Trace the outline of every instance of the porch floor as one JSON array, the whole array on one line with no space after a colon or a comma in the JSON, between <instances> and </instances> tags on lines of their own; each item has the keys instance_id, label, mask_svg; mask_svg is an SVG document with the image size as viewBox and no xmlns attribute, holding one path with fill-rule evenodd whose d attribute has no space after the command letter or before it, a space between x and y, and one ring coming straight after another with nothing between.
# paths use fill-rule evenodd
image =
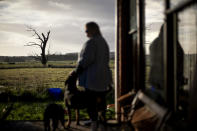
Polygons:
<instances>
[{"instance_id":1,"label":"porch floor","mask_svg":"<svg viewBox=\"0 0 197 131\"><path fill-rule=\"evenodd\" d=\"M3 131L44 131L44 128L43 121L5 121L0 123L0 130ZM132 128L127 124L126 123L116 124L115 121L112 120L111 122L110 120L105 129L105 131L132 131ZM90 131L90 126L88 126L82 125L83 121L80 121L80 123L81 125L76 125L75 122L76 121L72 121L71 126L69 129L62 129L64 128L60 125L59 125L57 130L55 131ZM101 130L98 126L98 131L102 131Z\"/></svg>"}]
</instances>

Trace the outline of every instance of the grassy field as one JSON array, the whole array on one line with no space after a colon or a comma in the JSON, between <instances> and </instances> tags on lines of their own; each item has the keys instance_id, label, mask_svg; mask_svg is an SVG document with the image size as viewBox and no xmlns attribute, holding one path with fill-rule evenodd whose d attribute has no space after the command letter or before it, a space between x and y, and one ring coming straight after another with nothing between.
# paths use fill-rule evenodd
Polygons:
<instances>
[{"instance_id":1,"label":"grassy field","mask_svg":"<svg viewBox=\"0 0 197 131\"><path fill-rule=\"evenodd\" d=\"M6 87L12 90L12 89L19 90L35 90L39 92L45 89L46 88L63 88L64 86L64 82L66 79L69 73L70 72L74 69L70 68L28 68L22 69L22 68L20 69L6 69L0 70L0 85L4 87Z\"/></svg>"},{"instance_id":2,"label":"grassy field","mask_svg":"<svg viewBox=\"0 0 197 131\"><path fill-rule=\"evenodd\" d=\"M0 62L0 69L11 69L26 68L43 68L43 65L38 61L29 61L27 62L15 62L11 63L7 62ZM57 66L61 67L66 66L70 67L74 67L76 66L76 62L78 61L50 61L47 63L47 67L54 66L59 67ZM110 62L110 67L113 68L114 68L114 62L112 59Z\"/></svg>"},{"instance_id":3,"label":"grassy field","mask_svg":"<svg viewBox=\"0 0 197 131\"><path fill-rule=\"evenodd\" d=\"M42 66L41 62L37 61L29 61L27 62L11 62L13 63L7 62L0 62L0 69L8 69L23 68L43 68L43 64ZM52 65L57 66L66 66L64 65L69 66L74 66L76 65L76 61L49 61L47 65L48 66Z\"/></svg>"},{"instance_id":4,"label":"grassy field","mask_svg":"<svg viewBox=\"0 0 197 131\"><path fill-rule=\"evenodd\" d=\"M63 100L57 101L50 99L51 96L47 92L47 88L60 88L64 89L64 82L68 76L69 72L70 72L75 68L42 68L42 65L39 63L24 62L22 63L17 63L13 64L3 63L0 66L0 102L1 100L0 107L1 112L0 117L3 115L4 111L9 104L10 103L14 103L14 107L10 114L7 118L7 120L43 120L43 112L47 104L52 102L56 102L64 106ZM72 61L56 62L48 62L48 64L59 66L69 65L75 66L76 62ZM107 96L107 103L113 103L113 92ZM87 114L83 109L81 112L81 119L87 119ZM111 69L113 70L113 60L110 64Z\"/></svg>"},{"instance_id":5,"label":"grassy field","mask_svg":"<svg viewBox=\"0 0 197 131\"><path fill-rule=\"evenodd\" d=\"M14 103L13 109L10 113L6 120L43 120L43 113L46 107L50 102L41 102L43 103L35 102L18 102ZM87 120L89 118L87 114L85 109L81 109L83 110L80 110L80 119ZM2 110L6 107L8 103L1 103L0 106L0 110ZM61 104L64 108L64 102L60 101L56 102L53 103ZM71 116L74 121L75 118L75 113L73 109L72 112L72 116ZM68 119L68 117L69 116L65 115L65 119Z\"/></svg>"}]
</instances>

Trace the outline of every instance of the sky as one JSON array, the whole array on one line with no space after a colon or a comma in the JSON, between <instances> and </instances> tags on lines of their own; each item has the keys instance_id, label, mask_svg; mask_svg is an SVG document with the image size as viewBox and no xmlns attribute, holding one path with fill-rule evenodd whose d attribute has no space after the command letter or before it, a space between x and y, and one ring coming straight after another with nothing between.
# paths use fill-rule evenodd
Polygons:
<instances>
[{"instance_id":1,"label":"sky","mask_svg":"<svg viewBox=\"0 0 197 131\"><path fill-rule=\"evenodd\" d=\"M72 52L78 52L81 50L82 46L88 39L85 33L85 24L90 21L94 21L98 23L100 27L102 33L104 37L107 41L111 51L114 51L115 43L115 0L4 0L0 0L0 56L26 56L36 54L41 51L36 47L23 46L30 42L35 42L39 43L35 36L33 36L34 32L27 31L29 26L37 30L38 33L42 33L46 34L50 30L51 32L47 47L51 54L64 54Z\"/></svg>"},{"instance_id":2,"label":"sky","mask_svg":"<svg viewBox=\"0 0 197 131\"><path fill-rule=\"evenodd\" d=\"M34 37L32 32L27 31L27 26L31 26L32 28L36 29L38 33L42 33L46 34L50 30L51 32L49 40L47 49L49 49L51 54L64 54L74 52L80 52L82 46L88 39L85 33L85 24L90 21L94 21L98 23L100 27L102 33L104 37L107 41L111 51L115 50L115 7L115 0L0 0L0 56L26 56L30 55L39 54L40 49L35 47L23 46L30 42L40 42ZM164 23L164 0L146 0L145 5L145 25L146 29L145 33L146 45L145 43L146 54L149 54L149 47L152 41L158 36L161 25ZM196 7L183 12L178 15L179 23L179 41L185 52L190 53L196 53L197 49L197 43L196 37L197 33L195 28L196 24L197 16ZM179 0L172 0L173 7L179 3Z\"/></svg>"},{"instance_id":3,"label":"sky","mask_svg":"<svg viewBox=\"0 0 197 131\"><path fill-rule=\"evenodd\" d=\"M196 29L197 23L197 14L196 9L197 11L197 6L190 6L190 8L188 8L181 12L177 14L178 22L177 27L178 25L177 31L178 29L178 40L180 44L183 49L185 54L196 54L197 52L197 33ZM165 20L164 11L164 0L146 0L145 3L145 27L146 25L145 36L146 42L145 46L145 50L146 54L149 54L149 47L155 38L157 38L159 34L160 29ZM171 0L171 7L174 7L178 5L178 4L183 1L177 0ZM185 1L187 0L182 0Z\"/></svg>"},{"instance_id":4,"label":"sky","mask_svg":"<svg viewBox=\"0 0 197 131\"><path fill-rule=\"evenodd\" d=\"M145 23L145 50L146 54L149 54L149 47L152 41L157 37L158 37L159 33L161 27L164 22L164 2L161 0L157 1L159 0L146 0L145 7L145 20L146 18Z\"/></svg>"}]
</instances>

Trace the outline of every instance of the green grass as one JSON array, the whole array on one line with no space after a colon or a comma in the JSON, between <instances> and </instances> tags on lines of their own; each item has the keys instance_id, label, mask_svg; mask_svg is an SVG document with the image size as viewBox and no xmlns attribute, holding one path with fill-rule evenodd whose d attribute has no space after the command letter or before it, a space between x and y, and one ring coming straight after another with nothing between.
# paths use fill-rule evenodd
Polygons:
<instances>
[{"instance_id":1,"label":"green grass","mask_svg":"<svg viewBox=\"0 0 197 131\"><path fill-rule=\"evenodd\" d=\"M13 64L11 64L7 62L1 62L0 67L0 69L6 69L21 68L41 68L44 66L40 63L42 62L36 61L30 61L28 62L16 62ZM48 65L59 66L74 66L76 65L76 61L50 61L47 63L47 67Z\"/></svg>"},{"instance_id":2,"label":"green grass","mask_svg":"<svg viewBox=\"0 0 197 131\"><path fill-rule=\"evenodd\" d=\"M64 69L56 68L26 68L24 69L6 69L0 70L0 85L4 87L6 87L10 89L15 89L19 90L22 89L31 90L31 89L40 91L41 90L44 88L54 88L58 87L59 88L63 88L64 86L64 82L68 75L73 69L71 68L62 68Z\"/></svg>"},{"instance_id":3,"label":"green grass","mask_svg":"<svg viewBox=\"0 0 197 131\"><path fill-rule=\"evenodd\" d=\"M46 103L40 103L36 102L38 103L28 102L17 102L15 103L14 104L13 109L10 113L8 117L7 116L6 120L43 120L43 114L45 109L49 103L48 102ZM86 110L80 110L80 119L87 119L89 118L86 112ZM0 109L2 109L6 107L7 103L1 103L0 105ZM71 118L74 120L75 118L75 113L73 109L72 112ZM61 104L65 109L64 102L56 102L54 103ZM65 119L68 119L68 115L65 114Z\"/></svg>"},{"instance_id":4,"label":"green grass","mask_svg":"<svg viewBox=\"0 0 197 131\"><path fill-rule=\"evenodd\" d=\"M10 113L6 120L43 120L43 116L44 112L45 109L50 102L38 103L40 102L18 102L14 103L13 109ZM85 120L89 119L89 117L87 113L86 109L80 109L80 113L79 118L81 120ZM107 112L107 116L106 114L107 119L113 119L114 117L114 110L111 110L111 112ZM0 103L0 110L1 110L5 109L8 104L9 103ZM72 120L75 120L75 110L73 109L70 111L72 112L71 117ZM54 102L61 105L65 108L65 106L64 102ZM68 119L68 115L66 114L65 113L65 117L66 121ZM1 112L0 117L2 117L2 113Z\"/></svg>"},{"instance_id":5,"label":"green grass","mask_svg":"<svg viewBox=\"0 0 197 131\"><path fill-rule=\"evenodd\" d=\"M64 82L68 76L69 74L74 68L38 68L39 66L42 67L41 63L35 62L24 62L20 63L16 63L12 65L7 63L1 63L0 68L3 67L10 68L17 67L21 67L17 69L0 69L0 93L0 97L4 92L4 94L3 98L5 95L12 96L14 100L15 98L14 108L11 112L9 116L8 115L7 120L42 120L43 118L43 112L46 107L46 105L53 101L47 100L49 101L42 101L50 96L46 93L46 89L51 88L60 88L64 89ZM68 65L76 66L76 62L74 61L62 61L58 62L54 61L50 61L48 64L59 66ZM1 102L0 105L0 117L2 116L3 112L2 112L6 107L9 104L5 102ZM114 94L112 93L107 96L107 103L114 103L114 98L113 100ZM88 116L85 110L81 110L80 117L81 115L81 119L88 119ZM29 98L38 98L41 102L32 101L32 102L28 101ZM114 65L113 67L113 62L114 61L110 61L110 66L113 72ZM58 103L64 105L63 101L59 101ZM25 100L18 99L23 95L22 99L26 98L25 99ZM74 119L74 111L72 114L72 118ZM109 113L108 112L108 117L111 117ZM9 96L8 101L11 100ZM37 68L32 68L32 67L36 67Z\"/></svg>"}]
</instances>

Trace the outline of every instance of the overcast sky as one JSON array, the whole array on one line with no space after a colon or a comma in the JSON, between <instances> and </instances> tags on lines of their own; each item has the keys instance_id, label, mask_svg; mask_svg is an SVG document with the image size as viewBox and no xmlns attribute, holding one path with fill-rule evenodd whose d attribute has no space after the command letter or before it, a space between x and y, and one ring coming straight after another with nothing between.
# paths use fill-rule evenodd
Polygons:
<instances>
[{"instance_id":1,"label":"overcast sky","mask_svg":"<svg viewBox=\"0 0 197 131\"><path fill-rule=\"evenodd\" d=\"M29 42L37 42L34 36L32 38L33 32L28 32L26 26L31 26L36 29L40 33L44 33L46 34L49 29L51 33L49 40L48 48L50 48L50 53L63 54L73 52L79 52L82 46L87 40L85 29L84 25L89 21L93 21L97 22L100 26L103 35L107 41L109 45L111 51L114 51L115 43L115 0L4 0L0 0L0 56L25 56L34 54L40 52L39 48L28 47L23 45ZM164 23L164 5L163 0L146 0L145 6L145 10L146 42L146 53L149 54L149 47L152 41L158 36L161 25ZM190 53L195 53L197 48L196 37L197 32L196 31L195 26L197 15L196 8L186 11L182 13L178 16L179 20L179 29L180 27L179 36L179 41L185 52ZM173 6L177 5L178 0L173 0L172 2Z\"/></svg>"},{"instance_id":2,"label":"overcast sky","mask_svg":"<svg viewBox=\"0 0 197 131\"><path fill-rule=\"evenodd\" d=\"M39 42L32 36L34 32L28 32L26 25L31 26L41 33L45 33L46 34L48 30L51 30L51 34L49 40L50 49L50 53L61 53L63 54L71 52L79 52L83 44L86 42L87 38L84 30L86 22L93 21L97 22L100 26L103 35L106 39L110 47L110 50L114 51L115 41L115 0L8 0L4 1L0 1L0 56L24 56L33 54L39 52L39 48L28 47L23 45L31 41L34 42Z\"/></svg>"},{"instance_id":3,"label":"overcast sky","mask_svg":"<svg viewBox=\"0 0 197 131\"><path fill-rule=\"evenodd\" d=\"M197 14L196 9L197 11L197 6L193 6L179 13L178 14L178 39L180 44L183 49L185 54L196 54L197 52L197 33L196 29L197 19ZM145 31L146 37L145 35L146 42L145 46L146 52L146 54L149 54L149 47L154 39L157 38L161 27L164 22L164 0L146 0L145 3L145 18L146 33ZM174 7L180 3L182 1L178 0L171 0L171 6Z\"/></svg>"}]
</instances>

